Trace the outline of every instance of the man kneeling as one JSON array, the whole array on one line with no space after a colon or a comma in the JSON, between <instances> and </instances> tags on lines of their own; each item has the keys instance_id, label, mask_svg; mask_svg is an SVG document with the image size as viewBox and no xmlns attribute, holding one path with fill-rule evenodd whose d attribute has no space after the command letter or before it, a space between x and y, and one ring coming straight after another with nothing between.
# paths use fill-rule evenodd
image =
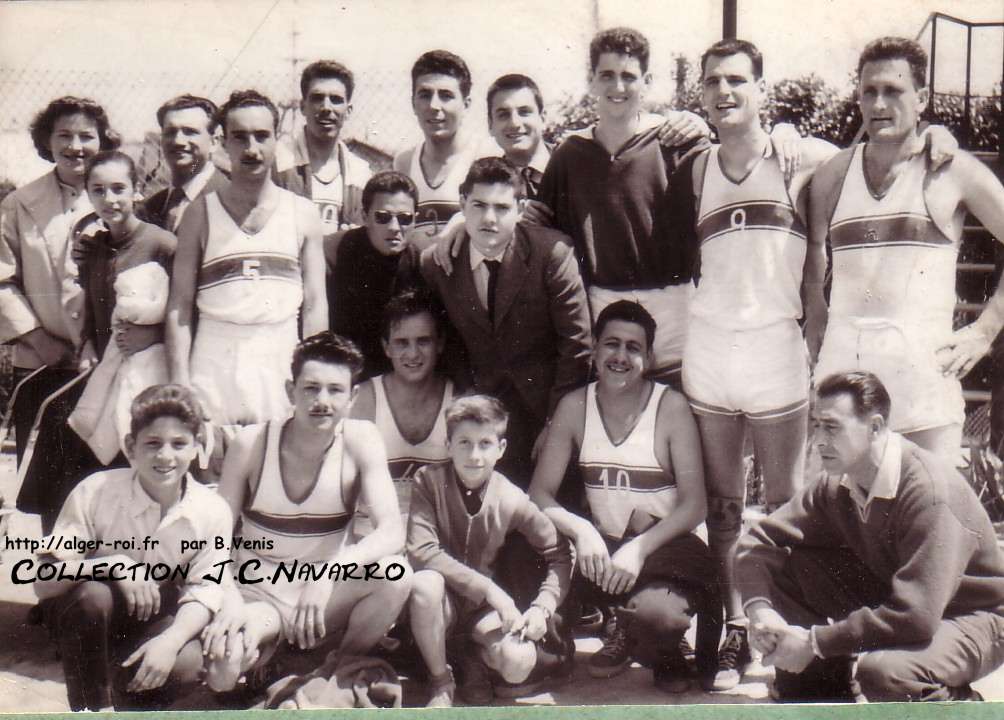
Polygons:
<instances>
[{"instance_id":1,"label":"man kneeling","mask_svg":"<svg viewBox=\"0 0 1004 720\"><path fill-rule=\"evenodd\" d=\"M740 541L736 570L751 628L751 644L765 654L764 662L778 667L773 696L781 700L850 700L856 695L851 671L852 655L861 652L855 677L865 698L871 701L981 699L969 684L1004 664L1004 559L990 521L973 490L951 464L887 429L891 399L877 377L865 371L830 375L818 385L813 412L814 437L826 474L756 526Z\"/></svg>"}]
</instances>

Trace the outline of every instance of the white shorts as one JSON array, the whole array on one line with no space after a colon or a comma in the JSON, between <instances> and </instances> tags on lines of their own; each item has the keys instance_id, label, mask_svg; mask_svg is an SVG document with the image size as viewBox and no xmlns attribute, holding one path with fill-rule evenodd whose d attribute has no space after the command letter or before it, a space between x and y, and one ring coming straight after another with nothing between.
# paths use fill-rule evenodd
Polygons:
<instances>
[{"instance_id":1,"label":"white shorts","mask_svg":"<svg viewBox=\"0 0 1004 720\"><path fill-rule=\"evenodd\" d=\"M864 370L874 373L886 387L891 399L890 428L896 432L905 433L964 423L965 418L965 404L960 383L956 378L943 376L935 352L949 339L951 328L946 332L938 329L939 323L902 324L889 320L839 317L830 315L818 362L813 373L815 383L834 373L856 370Z\"/></svg>"},{"instance_id":2,"label":"white shorts","mask_svg":"<svg viewBox=\"0 0 1004 720\"><path fill-rule=\"evenodd\" d=\"M653 372L677 370L681 364L686 337L690 302L695 287L690 283L679 285L670 285L660 289L616 290L595 286L588 288L588 297L593 323L606 306L620 300L634 301L642 305L655 319L657 326L653 350Z\"/></svg>"},{"instance_id":3,"label":"white shorts","mask_svg":"<svg viewBox=\"0 0 1004 720\"><path fill-rule=\"evenodd\" d=\"M802 411L808 406L809 388L808 356L800 328L794 320L779 322L763 328L739 331L718 328L699 318L692 318L684 354L682 377L684 391L695 413L707 415L744 415L752 421L775 422Z\"/></svg>"},{"instance_id":4,"label":"white shorts","mask_svg":"<svg viewBox=\"0 0 1004 720\"><path fill-rule=\"evenodd\" d=\"M271 325L239 325L201 317L199 321L191 357L191 382L200 392L212 421L219 425L248 425L286 416L291 408L284 384L291 376L292 355L298 340L297 317Z\"/></svg>"}]
</instances>

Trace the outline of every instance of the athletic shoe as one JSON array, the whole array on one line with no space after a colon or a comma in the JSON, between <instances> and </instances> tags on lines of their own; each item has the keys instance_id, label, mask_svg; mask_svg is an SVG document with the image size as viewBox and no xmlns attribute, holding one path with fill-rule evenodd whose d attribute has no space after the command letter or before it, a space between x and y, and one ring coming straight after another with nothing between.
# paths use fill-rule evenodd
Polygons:
<instances>
[{"instance_id":1,"label":"athletic shoe","mask_svg":"<svg viewBox=\"0 0 1004 720\"><path fill-rule=\"evenodd\" d=\"M430 679L430 700L427 702L426 707L452 707L456 688L456 684L451 670L448 666L447 669L441 676Z\"/></svg>"},{"instance_id":2,"label":"athletic shoe","mask_svg":"<svg viewBox=\"0 0 1004 720\"><path fill-rule=\"evenodd\" d=\"M581 614L576 624L577 627L585 632L594 632L600 630L603 624L603 614L599 607L592 605L582 606Z\"/></svg>"},{"instance_id":3,"label":"athletic shoe","mask_svg":"<svg viewBox=\"0 0 1004 720\"><path fill-rule=\"evenodd\" d=\"M591 656L588 661L588 670L590 675L595 678L611 678L623 672L630 665L633 644L623 623L614 618L609 621L607 634L602 647Z\"/></svg>"},{"instance_id":4,"label":"athletic shoe","mask_svg":"<svg viewBox=\"0 0 1004 720\"><path fill-rule=\"evenodd\" d=\"M690 668L682 652L678 649L665 652L659 660L653 667L653 680L656 687L668 693L677 694L687 691L691 687Z\"/></svg>"},{"instance_id":5,"label":"athletic shoe","mask_svg":"<svg viewBox=\"0 0 1004 720\"><path fill-rule=\"evenodd\" d=\"M708 689L715 691L723 691L735 688L740 682L744 673L752 661L746 628L738 625L728 625L726 638L719 652L719 662L718 669Z\"/></svg>"}]
</instances>

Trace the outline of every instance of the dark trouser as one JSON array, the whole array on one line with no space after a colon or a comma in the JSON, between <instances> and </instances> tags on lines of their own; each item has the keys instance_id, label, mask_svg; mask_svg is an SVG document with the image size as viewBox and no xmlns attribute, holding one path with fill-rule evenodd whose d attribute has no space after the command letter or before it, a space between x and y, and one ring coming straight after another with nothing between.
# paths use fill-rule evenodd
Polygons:
<instances>
[{"instance_id":1,"label":"dark trouser","mask_svg":"<svg viewBox=\"0 0 1004 720\"><path fill-rule=\"evenodd\" d=\"M697 614L696 663L701 676L714 673L718 662L718 649L722 628L723 604L714 561L706 544L695 535L688 533L667 543L647 557L634 587L630 592L615 596L605 592L580 574L574 575L572 592L579 603L591 603L602 608L613 608L619 623L623 623L633 641L634 657L644 664L654 664L662 652L673 651L688 628L692 617ZM611 555L624 543L607 539L608 548Z\"/></svg>"},{"instance_id":2,"label":"dark trouser","mask_svg":"<svg viewBox=\"0 0 1004 720\"><path fill-rule=\"evenodd\" d=\"M97 709L114 706L118 709L164 707L172 701L166 690L170 684L198 682L203 664L201 645L197 638L189 641L179 653L167 682L162 688L134 695L127 694L126 687L140 666L141 660L125 669L120 664L144 641L162 632L172 624L177 604L178 590L174 585L161 586L161 611L147 622L141 622L128 615L124 599L113 583L90 581L78 585L62 595L45 600L41 604L45 621L59 645L67 689L68 700L71 710Z\"/></svg>"},{"instance_id":3,"label":"dark trouser","mask_svg":"<svg viewBox=\"0 0 1004 720\"><path fill-rule=\"evenodd\" d=\"M863 693L870 701L949 700L968 695L968 685L1004 663L1004 607L995 612L978 611L942 620L932 639L919 644L868 652L859 658L856 677ZM772 597L775 609L791 624L805 627L827 624L827 618L840 619L863 606L876 607L888 597L890 588L871 573L854 554L847 550L794 549L781 574L772 577ZM778 671L778 681L805 689L827 687L840 691L833 683L849 677L850 657L816 660L802 673L795 675ZM825 697L813 692L813 699Z\"/></svg>"},{"instance_id":4,"label":"dark trouser","mask_svg":"<svg viewBox=\"0 0 1004 720\"><path fill-rule=\"evenodd\" d=\"M526 490L529 486L533 471L532 450L537 437L544 426L544 419L539 418L528 408L520 395L514 388L508 384L488 393L501 401L510 415L506 435L507 446L504 454L497 464L496 469L521 489Z\"/></svg>"}]
</instances>

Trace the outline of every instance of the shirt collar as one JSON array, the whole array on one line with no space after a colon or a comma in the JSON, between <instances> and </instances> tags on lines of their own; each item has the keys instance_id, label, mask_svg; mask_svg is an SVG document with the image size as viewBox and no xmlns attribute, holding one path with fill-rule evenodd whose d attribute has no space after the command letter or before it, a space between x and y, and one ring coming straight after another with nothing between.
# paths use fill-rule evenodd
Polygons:
<instances>
[{"instance_id":1,"label":"shirt collar","mask_svg":"<svg viewBox=\"0 0 1004 720\"><path fill-rule=\"evenodd\" d=\"M294 157L294 164L298 167L310 164L310 158L306 140L306 132L305 127L300 127L298 131L294 133L293 153ZM335 151L339 160L340 169L344 142L340 139L335 143Z\"/></svg>"},{"instance_id":2,"label":"shirt collar","mask_svg":"<svg viewBox=\"0 0 1004 720\"><path fill-rule=\"evenodd\" d=\"M533 156L528 164L528 167L538 172L542 175L545 171L551 155L550 151L547 147L545 142L541 140Z\"/></svg>"},{"instance_id":3,"label":"shirt collar","mask_svg":"<svg viewBox=\"0 0 1004 720\"><path fill-rule=\"evenodd\" d=\"M877 498L891 500L896 498L901 475L902 454L901 439L898 434L889 431L885 448L870 491L866 495L860 486L844 474L839 483L848 490L852 498L862 511L867 511L872 501Z\"/></svg>"},{"instance_id":4,"label":"shirt collar","mask_svg":"<svg viewBox=\"0 0 1004 720\"><path fill-rule=\"evenodd\" d=\"M481 501L483 502L486 496L489 486L494 478L495 473L493 473L483 485L474 492ZM451 467L458 492L460 493L461 497L465 496L468 490L461 480L456 472L456 471L451 462Z\"/></svg>"},{"instance_id":5,"label":"shirt collar","mask_svg":"<svg viewBox=\"0 0 1004 720\"><path fill-rule=\"evenodd\" d=\"M469 252L470 256L470 266L472 270L476 270L481 264L487 260L492 260L501 261L509 245L505 246L499 254L491 258L484 255L474 246L473 242L470 242Z\"/></svg>"},{"instance_id":6,"label":"shirt collar","mask_svg":"<svg viewBox=\"0 0 1004 720\"><path fill-rule=\"evenodd\" d=\"M215 169L211 160L207 160L203 168L197 174L181 185L181 188L186 197L190 202L195 200L207 185Z\"/></svg>"},{"instance_id":7,"label":"shirt collar","mask_svg":"<svg viewBox=\"0 0 1004 720\"><path fill-rule=\"evenodd\" d=\"M64 208L68 208L72 207L83 193L71 185L64 183L60 178L56 169L53 169L53 173L60 192Z\"/></svg>"},{"instance_id":8,"label":"shirt collar","mask_svg":"<svg viewBox=\"0 0 1004 720\"><path fill-rule=\"evenodd\" d=\"M135 517L139 517L152 508L160 512L160 504L146 492L139 481L138 474L134 470L132 478L132 491L129 498L128 511ZM198 502L197 498L198 492L191 492L198 484L193 481L190 475L186 474L182 481L182 493L178 501L163 517L180 512L186 512L191 505Z\"/></svg>"}]
</instances>

